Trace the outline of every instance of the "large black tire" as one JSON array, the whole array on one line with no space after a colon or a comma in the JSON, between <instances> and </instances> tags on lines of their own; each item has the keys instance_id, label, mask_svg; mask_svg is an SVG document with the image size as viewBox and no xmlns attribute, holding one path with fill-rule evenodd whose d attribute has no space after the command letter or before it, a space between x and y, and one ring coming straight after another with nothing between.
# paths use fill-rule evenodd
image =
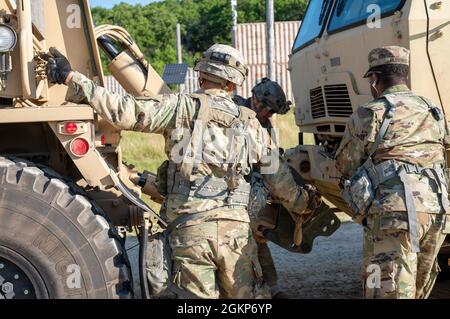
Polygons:
<instances>
[{"instance_id":1,"label":"large black tire","mask_svg":"<svg viewBox=\"0 0 450 319\"><path fill-rule=\"evenodd\" d=\"M103 299L118 298L131 298L132 292L131 273L123 244L114 228L101 213L97 207L70 184L53 174L47 169L42 169L28 162L0 157L0 298L54 298L58 299L75 298Z\"/></svg>"}]
</instances>

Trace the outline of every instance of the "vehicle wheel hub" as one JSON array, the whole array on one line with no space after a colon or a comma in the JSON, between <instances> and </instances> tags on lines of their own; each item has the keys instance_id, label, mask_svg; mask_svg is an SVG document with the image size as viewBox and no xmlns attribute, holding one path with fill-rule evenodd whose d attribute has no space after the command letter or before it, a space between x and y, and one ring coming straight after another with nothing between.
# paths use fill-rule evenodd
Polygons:
<instances>
[{"instance_id":1,"label":"vehicle wheel hub","mask_svg":"<svg viewBox=\"0 0 450 319\"><path fill-rule=\"evenodd\" d=\"M32 299L36 298L35 290L31 281L21 268L16 264L9 260L1 256L0 257L0 299Z\"/></svg>"}]
</instances>

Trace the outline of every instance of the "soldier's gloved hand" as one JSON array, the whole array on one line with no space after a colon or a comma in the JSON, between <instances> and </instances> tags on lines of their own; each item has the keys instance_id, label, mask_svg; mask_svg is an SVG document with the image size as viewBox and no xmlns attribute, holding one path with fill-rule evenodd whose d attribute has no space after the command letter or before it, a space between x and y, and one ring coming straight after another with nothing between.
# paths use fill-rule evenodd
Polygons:
<instances>
[{"instance_id":1,"label":"soldier's gloved hand","mask_svg":"<svg viewBox=\"0 0 450 319\"><path fill-rule=\"evenodd\" d=\"M46 70L49 82L53 83L64 84L69 76L73 71L69 61L63 54L53 47L49 49L50 55L47 55L43 58L46 59L48 63L47 62Z\"/></svg>"},{"instance_id":2,"label":"soldier's gloved hand","mask_svg":"<svg viewBox=\"0 0 450 319\"><path fill-rule=\"evenodd\" d=\"M304 188L308 193L309 198L308 205L308 209L312 211L314 211L318 208L319 208L322 203L322 197L320 193L318 192L317 188L309 184L305 184Z\"/></svg>"}]
</instances>

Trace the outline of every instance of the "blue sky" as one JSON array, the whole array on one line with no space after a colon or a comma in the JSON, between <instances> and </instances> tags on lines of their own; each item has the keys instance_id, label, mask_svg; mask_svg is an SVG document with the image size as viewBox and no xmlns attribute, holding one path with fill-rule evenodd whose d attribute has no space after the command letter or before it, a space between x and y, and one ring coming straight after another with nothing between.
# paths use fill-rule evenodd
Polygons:
<instances>
[{"instance_id":1,"label":"blue sky","mask_svg":"<svg viewBox=\"0 0 450 319\"><path fill-rule=\"evenodd\" d=\"M144 5L149 3L152 2L159 1L157 0L91 0L90 3L92 7L97 6L99 6L107 8L111 8L115 5L120 3L123 2L131 4L142 4Z\"/></svg>"}]
</instances>

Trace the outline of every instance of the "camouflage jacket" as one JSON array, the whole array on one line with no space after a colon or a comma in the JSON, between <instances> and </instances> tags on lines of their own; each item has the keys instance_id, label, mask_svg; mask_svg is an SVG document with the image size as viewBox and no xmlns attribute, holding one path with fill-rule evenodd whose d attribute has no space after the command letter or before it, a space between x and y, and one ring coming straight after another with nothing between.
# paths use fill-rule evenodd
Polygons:
<instances>
[{"instance_id":1,"label":"camouflage jacket","mask_svg":"<svg viewBox=\"0 0 450 319\"><path fill-rule=\"evenodd\" d=\"M450 144L450 137L446 120L437 121L429 110L428 105L419 97L414 95L403 98L401 105L397 105L396 111L387 133L373 156L375 164L391 159L424 167L433 167L433 165L445 165L445 158L444 151ZM387 100L381 97L363 106L359 107L349 120L344 137L336 154L336 166L345 178L352 176L368 157L369 152L376 138L388 106ZM398 178L393 178L380 185L376 193L376 197L368 213L391 212L406 212L404 197L403 185ZM435 183L424 176L411 174L410 179L412 186L414 199L417 212L437 214L442 211ZM409 91L407 86L401 85L388 88L381 96Z\"/></svg>"},{"instance_id":2,"label":"camouflage jacket","mask_svg":"<svg viewBox=\"0 0 450 319\"><path fill-rule=\"evenodd\" d=\"M162 134L165 138L165 151L170 160L172 150L179 141L175 141L173 137L180 128L192 131L200 106L199 100L190 95L180 94L172 94L152 97L141 100L137 99L130 95L122 96L108 92L80 73L76 72L70 84L66 98L69 102L90 104L102 117L108 120L119 129ZM192 200L179 194L169 193L165 201L166 216L169 221L174 220L178 214L202 212L211 212L211 217L217 219L223 218L248 222L249 218L246 209L242 207L230 206L220 200L196 198ZM285 207L293 213L301 214L306 211L308 198L307 192L296 184L285 161L277 159L278 166L274 173L263 175L264 179L272 188L276 197L280 199ZM265 153L278 158L278 153L274 152L268 134L261 126L257 119L253 118L250 122L248 133L256 146L252 151L257 160L261 160ZM226 92L219 90L206 90L198 93L205 94L228 107L237 108L231 98ZM204 167L203 175L214 174L212 167Z\"/></svg>"}]
</instances>

